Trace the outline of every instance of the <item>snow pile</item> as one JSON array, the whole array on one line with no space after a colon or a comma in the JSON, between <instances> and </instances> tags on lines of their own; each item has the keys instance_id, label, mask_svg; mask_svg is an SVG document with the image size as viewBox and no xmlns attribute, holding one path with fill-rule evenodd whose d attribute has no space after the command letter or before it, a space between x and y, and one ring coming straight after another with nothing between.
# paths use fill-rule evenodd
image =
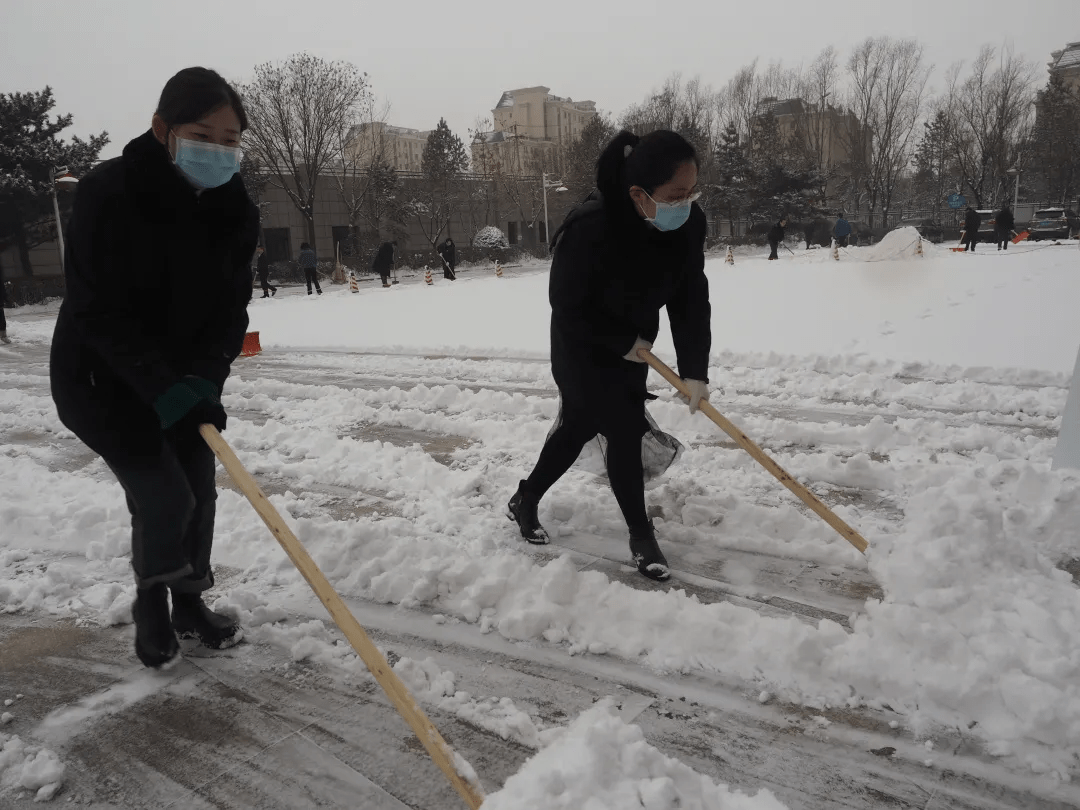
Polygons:
<instances>
[{"instance_id":1,"label":"snow pile","mask_svg":"<svg viewBox=\"0 0 1080 810\"><path fill-rule=\"evenodd\" d=\"M485 226L476 233L472 241L472 246L483 249L488 249L509 248L509 243L508 238L498 227L492 226Z\"/></svg>"},{"instance_id":2,"label":"snow pile","mask_svg":"<svg viewBox=\"0 0 1080 810\"><path fill-rule=\"evenodd\" d=\"M50 801L63 785L65 766L54 752L46 748L26 744L17 736L0 733L0 799L7 795L18 795L20 791L28 791L34 793L34 801Z\"/></svg>"},{"instance_id":3,"label":"snow pile","mask_svg":"<svg viewBox=\"0 0 1080 810\"><path fill-rule=\"evenodd\" d=\"M858 251L858 262L876 262L902 260L911 260L921 258L916 252L920 236L918 230L913 227L908 226L888 231L879 243ZM924 256L929 248L935 247L928 240L923 240L923 246Z\"/></svg>"},{"instance_id":4,"label":"snow pile","mask_svg":"<svg viewBox=\"0 0 1080 810\"><path fill-rule=\"evenodd\" d=\"M623 722L613 708L612 701L605 699L581 715L568 727L551 733L548 745L528 761L522 769L507 780L503 789L488 796L482 806L483 810L617 810L639 808L650 810L782 810L786 807L766 788L751 796L717 783L674 759L667 757L647 743L640 728Z\"/></svg>"}]
</instances>

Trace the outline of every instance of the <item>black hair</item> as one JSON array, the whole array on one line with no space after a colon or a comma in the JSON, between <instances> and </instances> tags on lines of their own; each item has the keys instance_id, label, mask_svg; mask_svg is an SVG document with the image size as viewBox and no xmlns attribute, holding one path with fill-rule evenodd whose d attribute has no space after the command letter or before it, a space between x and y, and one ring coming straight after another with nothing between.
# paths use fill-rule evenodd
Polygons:
<instances>
[{"instance_id":1,"label":"black hair","mask_svg":"<svg viewBox=\"0 0 1080 810\"><path fill-rule=\"evenodd\" d=\"M155 112L171 127L199 121L207 115L223 106L231 106L239 118L241 131L247 129L248 121L241 98L235 89L216 71L201 67L190 67L180 71L170 78L163 89Z\"/></svg>"},{"instance_id":2,"label":"black hair","mask_svg":"<svg viewBox=\"0 0 1080 810\"><path fill-rule=\"evenodd\" d=\"M310 244L306 242L302 242L300 247L302 251L303 250L306 249L310 249Z\"/></svg>"},{"instance_id":3,"label":"black hair","mask_svg":"<svg viewBox=\"0 0 1080 810\"><path fill-rule=\"evenodd\" d=\"M639 186L651 195L657 187L669 182L684 163L692 161L699 168L700 164L695 148L684 137L670 130L656 130L640 137L624 129L606 147L597 162L597 186L608 206L631 205L627 194L631 186Z\"/></svg>"}]
</instances>

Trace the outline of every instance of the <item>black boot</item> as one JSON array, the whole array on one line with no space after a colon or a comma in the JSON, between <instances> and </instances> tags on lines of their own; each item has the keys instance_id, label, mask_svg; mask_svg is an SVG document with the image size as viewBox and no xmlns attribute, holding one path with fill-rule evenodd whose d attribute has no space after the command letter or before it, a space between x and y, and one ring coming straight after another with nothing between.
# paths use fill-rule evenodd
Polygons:
<instances>
[{"instance_id":1,"label":"black boot","mask_svg":"<svg viewBox=\"0 0 1080 810\"><path fill-rule=\"evenodd\" d=\"M525 481L521 480L517 491L508 502L508 516L517 522L522 537L530 543L540 545L548 543L548 535L539 522L537 514L539 499L525 489Z\"/></svg>"},{"instance_id":2,"label":"black boot","mask_svg":"<svg viewBox=\"0 0 1080 810\"><path fill-rule=\"evenodd\" d=\"M670 577L667 561L659 547L651 521L640 527L631 527L629 544L633 560L641 574L656 581L664 581Z\"/></svg>"},{"instance_id":3,"label":"black boot","mask_svg":"<svg viewBox=\"0 0 1080 810\"><path fill-rule=\"evenodd\" d=\"M169 618L168 592L165 584L160 583L149 588L137 590L135 602L132 609L136 630L135 647L138 658L145 666L158 668L175 659L179 652L178 642Z\"/></svg>"},{"instance_id":4,"label":"black boot","mask_svg":"<svg viewBox=\"0 0 1080 810\"><path fill-rule=\"evenodd\" d=\"M243 631L239 624L228 617L211 611L204 603L199 593L173 593L172 627L181 639L196 639L210 649L221 649L233 646L243 640Z\"/></svg>"}]
</instances>

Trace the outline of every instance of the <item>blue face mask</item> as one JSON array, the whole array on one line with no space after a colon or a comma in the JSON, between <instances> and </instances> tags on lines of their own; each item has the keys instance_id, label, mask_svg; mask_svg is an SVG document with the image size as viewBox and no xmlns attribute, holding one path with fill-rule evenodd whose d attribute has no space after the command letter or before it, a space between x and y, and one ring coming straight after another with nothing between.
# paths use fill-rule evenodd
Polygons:
<instances>
[{"instance_id":1,"label":"blue face mask","mask_svg":"<svg viewBox=\"0 0 1080 810\"><path fill-rule=\"evenodd\" d=\"M650 222L654 227L661 231L673 231L685 224L690 215L692 204L701 195L697 193L678 203L668 203L655 200L645 191L647 197L656 205L656 212L653 218L646 217L646 221Z\"/></svg>"},{"instance_id":2,"label":"blue face mask","mask_svg":"<svg viewBox=\"0 0 1080 810\"><path fill-rule=\"evenodd\" d=\"M175 165L195 187L201 189L215 188L225 184L239 171L242 149L197 141L176 137Z\"/></svg>"}]
</instances>

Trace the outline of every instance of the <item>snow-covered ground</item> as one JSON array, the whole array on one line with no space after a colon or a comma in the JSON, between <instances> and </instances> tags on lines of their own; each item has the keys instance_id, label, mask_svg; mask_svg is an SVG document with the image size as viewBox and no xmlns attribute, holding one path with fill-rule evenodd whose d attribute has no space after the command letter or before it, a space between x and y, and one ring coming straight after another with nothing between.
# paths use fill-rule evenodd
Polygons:
<instances>
[{"instance_id":1,"label":"snow-covered ground","mask_svg":"<svg viewBox=\"0 0 1080 810\"><path fill-rule=\"evenodd\" d=\"M630 572L622 518L589 452L541 504L541 519L556 539L548 550L523 545L504 514L504 502L533 463L559 405L546 360L548 316L545 265L510 268L502 279L481 267L427 287L417 275L388 290L366 281L359 295L331 288L321 297L281 293L250 308L265 353L236 363L223 400L231 413L227 438L339 591L361 612L396 605L392 623L483 651L489 635L513 644L521 656L553 655L570 670L603 660L629 681L660 675L689 696L696 678L716 678L769 706L797 707L809 713L804 733L838 741L869 717L884 723L901 755L927 769L961 770L956 751L970 751L978 776L1050 801L1075 802L1080 796L1069 782L1080 771L1080 593L1070 573L1080 555L1080 472L1049 469L1080 338L1080 254L1075 243L961 254L927 244L917 257L914 233L900 230L875 247L785 253L778 263L744 249L731 267L717 254L707 265L713 309L712 402L871 542L865 558L796 500L703 416L691 417L657 376L651 415L688 447L678 464L647 493L650 509L675 573L669 585L657 587ZM59 424L48 393L47 348L54 316L38 311L9 318L14 344L0 352L0 612L108 625L131 622L127 514L120 489L103 466ZM764 808L784 806L780 782L731 783L679 763L604 704L560 721L538 710L512 685L480 697L468 683L479 671L452 672L434 656L413 655L394 664L424 704L538 752L505 786L486 781L491 807L626 807L631 795L645 807ZM222 477L215 559L234 574L217 591L217 605L243 617L252 643L357 679L364 671L254 512ZM85 713L57 708L47 719L20 723L16 695L9 724L0 727L0 792L48 788ZM666 330L656 342L659 356L675 361Z\"/></svg>"}]
</instances>

